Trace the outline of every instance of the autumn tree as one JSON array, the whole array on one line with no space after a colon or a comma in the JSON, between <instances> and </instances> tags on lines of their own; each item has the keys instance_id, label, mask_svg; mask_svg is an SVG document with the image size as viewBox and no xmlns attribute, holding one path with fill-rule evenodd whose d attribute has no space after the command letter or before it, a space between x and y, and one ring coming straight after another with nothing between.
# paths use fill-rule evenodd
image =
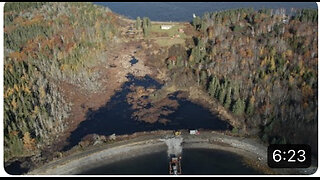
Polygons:
<instances>
[{"instance_id":1,"label":"autumn tree","mask_svg":"<svg viewBox=\"0 0 320 180\"><path fill-rule=\"evenodd\" d=\"M35 139L34 139L30 137L30 133L29 132L25 132L23 137L23 141L24 147L26 150L31 151L35 149L36 148L35 145Z\"/></svg>"}]
</instances>

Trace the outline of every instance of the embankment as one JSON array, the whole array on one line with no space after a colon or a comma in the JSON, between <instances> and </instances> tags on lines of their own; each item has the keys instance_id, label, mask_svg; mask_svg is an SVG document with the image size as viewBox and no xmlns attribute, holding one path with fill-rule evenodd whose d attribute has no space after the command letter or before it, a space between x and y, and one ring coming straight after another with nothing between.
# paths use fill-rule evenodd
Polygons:
<instances>
[{"instance_id":1,"label":"embankment","mask_svg":"<svg viewBox=\"0 0 320 180\"><path fill-rule=\"evenodd\" d=\"M86 170L118 161L129 158L162 151L166 151L168 148L164 140L167 139L175 138L172 131L162 131L159 133L145 133L138 137L113 143L90 147L80 152L77 152L66 157L60 158L30 172L28 174L48 174L52 175L63 174L78 174ZM295 169L276 169L276 170L268 168L267 163L267 147L261 144L257 141L253 139L229 136L223 133L211 131L201 131L201 135L190 135L187 131L183 131L181 136L178 138L183 139L181 143L183 149L190 148L219 149L240 155L247 164L265 174L310 174L315 172L316 168L310 168L303 171Z\"/></svg>"}]
</instances>

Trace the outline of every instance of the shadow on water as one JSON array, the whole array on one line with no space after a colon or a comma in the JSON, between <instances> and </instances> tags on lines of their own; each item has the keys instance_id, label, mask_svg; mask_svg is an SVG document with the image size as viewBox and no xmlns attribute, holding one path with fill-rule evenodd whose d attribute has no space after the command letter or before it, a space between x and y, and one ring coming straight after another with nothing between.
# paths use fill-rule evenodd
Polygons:
<instances>
[{"instance_id":1,"label":"shadow on water","mask_svg":"<svg viewBox=\"0 0 320 180\"><path fill-rule=\"evenodd\" d=\"M117 135L132 134L136 132L146 131L163 130L188 129L199 129L199 128L215 130L226 130L231 127L229 124L219 119L206 109L185 99L178 99L180 106L175 112L165 117L171 121L165 125L161 123L156 123L152 124L138 121L133 119L131 116L134 111L131 107L131 105L127 103L126 97L128 93L133 92L129 89L131 85L138 86L142 86L146 88L151 87L158 89L163 86L149 76L141 78L136 78L132 75L128 75L129 81L123 85L121 91L117 92L105 106L95 111L88 111L86 120L80 123L77 129L71 133L71 135L68 140L70 144L63 148L64 150L68 150L79 143L84 136L91 134L106 135L110 135L114 133Z\"/></svg>"}]
</instances>

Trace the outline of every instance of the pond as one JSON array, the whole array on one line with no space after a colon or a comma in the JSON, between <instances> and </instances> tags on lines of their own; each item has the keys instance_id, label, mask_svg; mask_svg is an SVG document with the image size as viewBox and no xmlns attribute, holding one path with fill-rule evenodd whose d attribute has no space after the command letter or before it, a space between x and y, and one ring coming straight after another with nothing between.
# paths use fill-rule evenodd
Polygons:
<instances>
[{"instance_id":1,"label":"pond","mask_svg":"<svg viewBox=\"0 0 320 180\"><path fill-rule=\"evenodd\" d=\"M8 174L15 175L19 175L27 173L29 170L29 168L23 167L22 168L22 163L24 162L17 160L13 162L6 166L5 164L4 169Z\"/></svg>"},{"instance_id":2,"label":"pond","mask_svg":"<svg viewBox=\"0 0 320 180\"><path fill-rule=\"evenodd\" d=\"M129 62L131 63L131 66L139 62L138 61L137 59L133 57Z\"/></svg>"},{"instance_id":3,"label":"pond","mask_svg":"<svg viewBox=\"0 0 320 180\"><path fill-rule=\"evenodd\" d=\"M201 106L184 99L175 97L175 95L171 95L179 102L179 107L171 113L163 118L171 120L165 124L157 122L153 123L148 123L137 120L131 116L135 111L127 101L127 97L128 93L132 92L132 86L142 86L146 88L151 87L158 89L163 86L149 76L146 76L142 78L136 78L132 75L128 75L129 81L123 85L121 91L117 92L105 106L95 111L88 112L86 120L80 123L76 130L72 132L72 133L68 140L70 144L63 148L67 150L78 144L82 138L89 134L108 135L116 134L117 135L132 134L136 132L160 130L196 129L223 130L227 130L231 128L229 124L221 120L207 109L206 109Z\"/></svg>"},{"instance_id":4,"label":"pond","mask_svg":"<svg viewBox=\"0 0 320 180\"><path fill-rule=\"evenodd\" d=\"M241 157L235 154L228 152L219 150L205 149L184 149L182 153L181 168L182 166L182 175L234 175L257 174L262 174L262 173L248 166L243 162ZM168 175L169 163L168 165L169 160L166 152L164 150L163 152L159 152L136 157L124 160L119 161L111 164L106 165L102 165L97 168L91 169L81 173L87 175Z\"/></svg>"}]
</instances>

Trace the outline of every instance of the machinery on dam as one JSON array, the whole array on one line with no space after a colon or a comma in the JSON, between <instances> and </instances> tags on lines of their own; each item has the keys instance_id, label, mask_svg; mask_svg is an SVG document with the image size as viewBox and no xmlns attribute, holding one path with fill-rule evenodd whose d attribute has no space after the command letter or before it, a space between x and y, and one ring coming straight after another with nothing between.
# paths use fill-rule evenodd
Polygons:
<instances>
[{"instance_id":1,"label":"machinery on dam","mask_svg":"<svg viewBox=\"0 0 320 180\"><path fill-rule=\"evenodd\" d=\"M169 163L169 174L172 175L181 175L182 171L181 173L181 156L178 156L178 157L174 155L173 156L172 154L171 159Z\"/></svg>"}]
</instances>

